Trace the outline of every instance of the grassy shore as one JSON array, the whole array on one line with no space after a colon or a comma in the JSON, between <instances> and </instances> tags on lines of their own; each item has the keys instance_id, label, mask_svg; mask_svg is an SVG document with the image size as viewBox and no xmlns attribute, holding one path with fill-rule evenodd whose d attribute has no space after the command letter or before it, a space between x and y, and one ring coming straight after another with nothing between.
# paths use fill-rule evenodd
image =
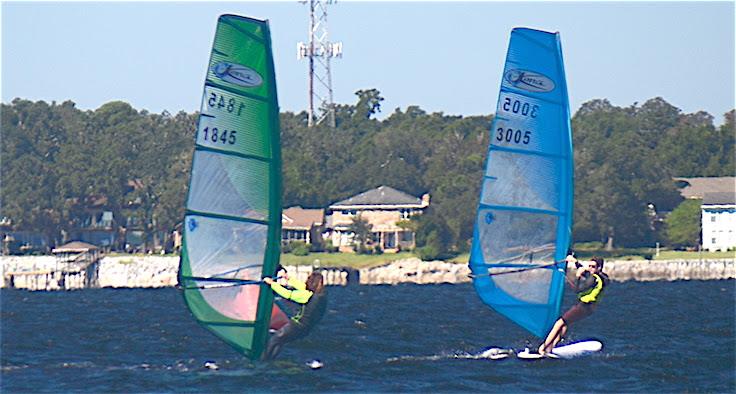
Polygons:
<instances>
[{"instance_id":1,"label":"grassy shore","mask_svg":"<svg viewBox=\"0 0 736 394\"><path fill-rule=\"evenodd\" d=\"M657 257L655 249L642 248L640 249L624 249L609 251L594 249L576 249L576 256L581 259L590 258L596 256L601 256L608 260L626 261L643 260L686 260L693 261L698 260L727 259L736 259L736 252L732 251L728 252L710 252L661 250ZM448 260L454 263L467 263L469 259L469 254L465 253Z\"/></svg>"},{"instance_id":2,"label":"grassy shore","mask_svg":"<svg viewBox=\"0 0 736 394\"><path fill-rule=\"evenodd\" d=\"M375 267L385 265L397 260L417 257L412 252L402 252L400 253L388 253L377 255L361 255L349 253L311 253L305 256L298 256L291 254L282 254L280 260L283 265L303 265L325 267L349 267L357 269ZM635 260L644 260L648 258L652 260L683 260L732 259L736 258L736 252L696 252L661 250L658 256L653 248L625 249L619 249L612 251L607 251L595 248L576 247L576 255L580 258L588 258L599 255L608 260L628 261ZM468 264L469 254L465 252L446 261L457 264ZM136 256L114 253L110 256ZM168 256L177 256L169 254Z\"/></svg>"},{"instance_id":3,"label":"grassy shore","mask_svg":"<svg viewBox=\"0 0 736 394\"><path fill-rule=\"evenodd\" d=\"M280 262L284 265L310 265L322 267L351 267L356 269L376 267L388 264L393 261L415 257L414 253L406 252L399 253L388 253L377 255L361 255L350 253L311 253L306 256L296 256L292 254L282 254Z\"/></svg>"},{"instance_id":4,"label":"grassy shore","mask_svg":"<svg viewBox=\"0 0 736 394\"><path fill-rule=\"evenodd\" d=\"M350 267L358 269L375 267L385 265L397 260L417 257L413 253L407 252L399 253L388 253L376 255L361 255L350 253L310 253L305 256L298 256L291 254L282 254L280 257L281 264L290 266L301 265L325 267ZM133 262L135 257L157 256L168 257L179 257L179 254L145 254L141 253L135 254L130 254L114 252L105 255L112 257L125 257L124 263ZM130 256L130 260L126 259Z\"/></svg>"}]
</instances>

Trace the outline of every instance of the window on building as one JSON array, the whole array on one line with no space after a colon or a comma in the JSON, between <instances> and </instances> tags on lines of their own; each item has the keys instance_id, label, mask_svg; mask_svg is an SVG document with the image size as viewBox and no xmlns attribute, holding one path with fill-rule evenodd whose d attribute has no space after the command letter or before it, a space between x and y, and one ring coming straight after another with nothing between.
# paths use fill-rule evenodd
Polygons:
<instances>
[{"instance_id":1,"label":"window on building","mask_svg":"<svg viewBox=\"0 0 736 394\"><path fill-rule=\"evenodd\" d=\"M714 215L712 216L711 217L711 222L715 222L716 220L716 216Z\"/></svg>"},{"instance_id":2,"label":"window on building","mask_svg":"<svg viewBox=\"0 0 736 394\"><path fill-rule=\"evenodd\" d=\"M387 248L392 249L396 247L396 234L392 232L387 232L389 233L385 233L385 245L383 245Z\"/></svg>"},{"instance_id":3,"label":"window on building","mask_svg":"<svg viewBox=\"0 0 736 394\"><path fill-rule=\"evenodd\" d=\"M282 240L287 242L294 241L306 241L306 231L304 230L282 230Z\"/></svg>"},{"instance_id":4,"label":"window on building","mask_svg":"<svg viewBox=\"0 0 736 394\"><path fill-rule=\"evenodd\" d=\"M716 243L716 238L712 238L711 243L714 244Z\"/></svg>"}]
</instances>

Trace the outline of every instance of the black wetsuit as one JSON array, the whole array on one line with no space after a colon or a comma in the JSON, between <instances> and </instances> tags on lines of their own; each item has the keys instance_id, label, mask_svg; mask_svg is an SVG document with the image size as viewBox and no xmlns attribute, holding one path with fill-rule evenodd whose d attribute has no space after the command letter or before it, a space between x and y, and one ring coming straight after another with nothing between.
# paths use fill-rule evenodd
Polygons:
<instances>
[{"instance_id":1,"label":"black wetsuit","mask_svg":"<svg viewBox=\"0 0 736 394\"><path fill-rule=\"evenodd\" d=\"M288 323L278 330L272 335L264 352L262 358L264 360L269 360L275 358L279 353L284 344L307 336L311 330L321 319L326 311L327 301L327 295L325 289L321 293L312 295L307 303L303 305L298 314L290 319Z\"/></svg>"}]
</instances>

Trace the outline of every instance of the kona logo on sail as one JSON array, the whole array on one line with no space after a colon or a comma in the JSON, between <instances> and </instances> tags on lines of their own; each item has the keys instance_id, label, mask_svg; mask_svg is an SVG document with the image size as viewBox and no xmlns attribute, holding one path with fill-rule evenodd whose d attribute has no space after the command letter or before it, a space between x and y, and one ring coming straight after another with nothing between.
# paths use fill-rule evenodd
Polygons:
<instances>
[{"instance_id":1,"label":"kona logo on sail","mask_svg":"<svg viewBox=\"0 0 736 394\"><path fill-rule=\"evenodd\" d=\"M194 218L190 218L188 222L188 228L190 232L192 232L198 227L198 223Z\"/></svg>"},{"instance_id":2,"label":"kona logo on sail","mask_svg":"<svg viewBox=\"0 0 736 394\"><path fill-rule=\"evenodd\" d=\"M507 71L504 77L511 85L517 88L533 92L551 92L555 87L554 82L549 78L539 73L523 70L517 70L516 69Z\"/></svg>"},{"instance_id":3,"label":"kona logo on sail","mask_svg":"<svg viewBox=\"0 0 736 394\"><path fill-rule=\"evenodd\" d=\"M261 76L254 70L242 65L228 62L219 62L213 66L212 70L217 77L224 81L245 87L256 87L261 85L263 81Z\"/></svg>"}]
</instances>

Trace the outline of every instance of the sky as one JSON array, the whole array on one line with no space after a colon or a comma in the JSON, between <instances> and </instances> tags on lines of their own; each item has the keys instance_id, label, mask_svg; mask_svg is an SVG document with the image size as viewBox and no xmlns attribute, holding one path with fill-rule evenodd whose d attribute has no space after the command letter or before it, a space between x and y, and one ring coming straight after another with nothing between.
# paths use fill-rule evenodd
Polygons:
<instances>
[{"instance_id":1,"label":"sky","mask_svg":"<svg viewBox=\"0 0 736 394\"><path fill-rule=\"evenodd\" d=\"M659 96L688 114L703 110L714 116L716 124L723 124L723 114L734 108L734 2L551 2L411 2L339 1L328 6L330 41L343 43L343 57L331 61L335 103L355 104L357 90L376 88L384 99L381 117L414 104L426 111L465 116L494 113L510 31L517 26L560 32L572 113L589 100L606 98L615 106L629 106ZM253 2L1 2L2 24L2 103L8 103L15 98L61 102L72 99L81 110L93 109L117 99L150 112L195 112L200 106L206 69L218 15L230 13L270 20L280 110L299 112L307 108L307 61L297 59L297 43L308 39L308 5L297 1Z\"/></svg>"}]
</instances>

